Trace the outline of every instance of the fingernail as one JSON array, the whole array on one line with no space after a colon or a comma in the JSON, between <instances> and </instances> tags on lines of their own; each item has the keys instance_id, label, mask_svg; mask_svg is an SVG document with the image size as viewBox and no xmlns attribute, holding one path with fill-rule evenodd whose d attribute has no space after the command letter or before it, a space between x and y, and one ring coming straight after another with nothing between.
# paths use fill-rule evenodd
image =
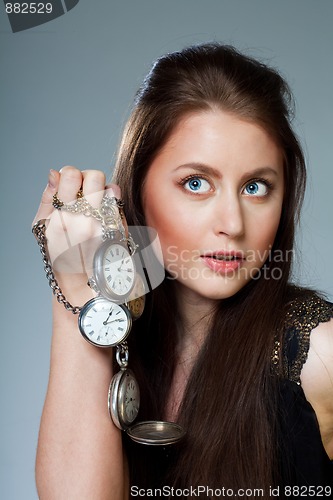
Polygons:
<instances>
[{"instance_id":1,"label":"fingernail","mask_svg":"<svg viewBox=\"0 0 333 500\"><path fill-rule=\"evenodd\" d=\"M55 170L51 169L49 173L48 182L48 184L51 189L55 189L56 187L56 181Z\"/></svg>"}]
</instances>

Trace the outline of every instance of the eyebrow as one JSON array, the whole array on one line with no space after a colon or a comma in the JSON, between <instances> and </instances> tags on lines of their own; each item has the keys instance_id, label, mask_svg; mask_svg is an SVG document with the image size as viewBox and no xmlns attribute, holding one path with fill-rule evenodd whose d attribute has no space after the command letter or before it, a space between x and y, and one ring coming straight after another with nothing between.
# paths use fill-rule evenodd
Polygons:
<instances>
[{"instance_id":1,"label":"eyebrow","mask_svg":"<svg viewBox=\"0 0 333 500\"><path fill-rule=\"evenodd\" d=\"M201 173L206 174L217 177L218 178L222 178L222 175L220 171L212 167L202 163L196 162L191 162L193 163L189 163L183 164L179 166L174 170L177 171L181 169L186 169L190 168L196 171Z\"/></svg>"},{"instance_id":2,"label":"eyebrow","mask_svg":"<svg viewBox=\"0 0 333 500\"><path fill-rule=\"evenodd\" d=\"M182 169L189 168L194 170L197 172L213 176L221 180L223 176L219 170L206 164L194 162L192 163L182 164L175 169L175 171ZM242 181L246 180L250 178L260 177L266 175L273 175L278 178L278 173L276 169L268 166L265 166L246 172L242 176Z\"/></svg>"}]
</instances>

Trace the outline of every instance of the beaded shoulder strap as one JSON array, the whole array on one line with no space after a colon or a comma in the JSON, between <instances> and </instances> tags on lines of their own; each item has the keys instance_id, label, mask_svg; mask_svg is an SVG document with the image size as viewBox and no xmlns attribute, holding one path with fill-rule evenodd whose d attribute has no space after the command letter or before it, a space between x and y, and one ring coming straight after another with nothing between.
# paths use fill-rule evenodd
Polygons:
<instances>
[{"instance_id":1,"label":"beaded shoulder strap","mask_svg":"<svg viewBox=\"0 0 333 500\"><path fill-rule=\"evenodd\" d=\"M333 305L316 295L303 299L295 299L289 305L284 324L284 341L282 346L276 342L272 359L273 365L277 365L280 359L282 359L283 375L288 379L295 382L300 385L300 374L303 366L307 358L310 344L310 335L312 330L317 327L320 323L329 321L333 316Z\"/></svg>"}]
</instances>

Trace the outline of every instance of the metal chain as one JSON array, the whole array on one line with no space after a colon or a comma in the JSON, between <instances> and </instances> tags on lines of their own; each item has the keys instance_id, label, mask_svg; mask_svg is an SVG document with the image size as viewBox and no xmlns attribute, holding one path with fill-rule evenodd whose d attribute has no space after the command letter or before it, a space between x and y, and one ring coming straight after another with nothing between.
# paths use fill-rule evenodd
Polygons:
<instances>
[{"instance_id":1,"label":"metal chain","mask_svg":"<svg viewBox=\"0 0 333 500\"><path fill-rule=\"evenodd\" d=\"M43 260L44 268L49 285L58 302L64 305L64 307L75 315L81 311L81 307L77 306L73 306L66 298L62 291L56 278L53 272L52 266L49 260L47 253L47 239L45 235L46 227L45 220L40 220L33 226L32 231L38 243Z\"/></svg>"},{"instance_id":2,"label":"metal chain","mask_svg":"<svg viewBox=\"0 0 333 500\"><path fill-rule=\"evenodd\" d=\"M126 341L125 341L118 345L117 344L116 359L118 364L121 369L125 369L128 365L129 354L128 349L128 345Z\"/></svg>"},{"instance_id":3,"label":"metal chain","mask_svg":"<svg viewBox=\"0 0 333 500\"><path fill-rule=\"evenodd\" d=\"M124 226L122 222L122 214L121 210L124 205L122 201L116 198L105 195L103 197L99 208L94 208L86 199L83 194L81 189L77 194L77 198L75 202L71 204L63 203L58 197L57 192L53 197L53 205L56 209L68 212L74 214L81 214L87 217L91 217L101 222L102 230L102 236L103 240L109 238L115 231L119 231L123 240L126 240L126 234Z\"/></svg>"}]
</instances>

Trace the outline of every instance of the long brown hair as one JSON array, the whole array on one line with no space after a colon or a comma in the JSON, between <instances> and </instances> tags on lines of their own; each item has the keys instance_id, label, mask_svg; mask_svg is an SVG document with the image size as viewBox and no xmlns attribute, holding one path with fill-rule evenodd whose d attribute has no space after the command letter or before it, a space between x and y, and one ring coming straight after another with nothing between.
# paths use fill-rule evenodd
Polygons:
<instances>
[{"instance_id":1,"label":"long brown hair","mask_svg":"<svg viewBox=\"0 0 333 500\"><path fill-rule=\"evenodd\" d=\"M207 336L188 381L179 415L179 421L187 430L186 438L175 457L168 478L173 485L184 488L204 484L214 488L266 488L278 481L276 447L277 406L275 380L270 369L275 335L282 330L284 306L293 293L289 284L295 228L305 188L305 166L302 151L290 124L292 105L291 93L284 79L272 68L240 53L233 47L212 43L187 48L182 51L166 55L157 61L137 94L134 108L125 130L120 148L114 179L122 189L126 216L130 225L145 225L145 220L141 202L141 190L148 168L176 125L185 113L218 108L260 125L271 135L284 152L284 168L285 192L281 218L271 255L278 250L284 258L266 261L262 272L234 296L219 302ZM135 326L135 332L130 336L131 350L131 363L138 375L143 394L141 418L161 418L175 367L176 333L179 316L173 290L175 283L165 278L161 286L149 294L145 313ZM155 484L146 466L147 484Z\"/></svg>"}]
</instances>

